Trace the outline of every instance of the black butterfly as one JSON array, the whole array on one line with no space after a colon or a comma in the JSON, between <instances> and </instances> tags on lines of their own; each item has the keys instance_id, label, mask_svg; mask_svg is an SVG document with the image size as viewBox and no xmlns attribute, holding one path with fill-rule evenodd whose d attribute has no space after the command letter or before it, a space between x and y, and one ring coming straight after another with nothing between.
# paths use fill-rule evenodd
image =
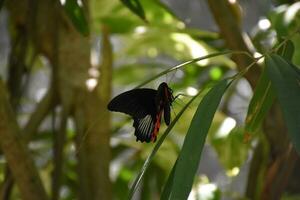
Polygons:
<instances>
[{"instance_id":1,"label":"black butterfly","mask_svg":"<svg viewBox=\"0 0 300 200\"><path fill-rule=\"evenodd\" d=\"M123 93L119 95L112 99L108 105L108 109L111 111L115 111L124 113L128 114L132 117L134 121L133 125L135 130L136 141L147 142L155 142L157 137L158 132L160 127L162 113L164 113L164 120L167 126L170 124L170 108L174 99L172 92L172 90L168 87L167 83L163 82L159 86L157 90L146 88L134 89Z\"/></svg>"}]
</instances>

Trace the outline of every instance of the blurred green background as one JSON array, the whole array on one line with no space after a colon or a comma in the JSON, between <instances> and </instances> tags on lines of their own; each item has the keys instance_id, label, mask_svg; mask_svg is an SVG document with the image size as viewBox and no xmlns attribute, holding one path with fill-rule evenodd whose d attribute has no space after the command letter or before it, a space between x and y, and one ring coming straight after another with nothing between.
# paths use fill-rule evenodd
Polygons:
<instances>
[{"instance_id":1,"label":"blurred green background","mask_svg":"<svg viewBox=\"0 0 300 200\"><path fill-rule=\"evenodd\" d=\"M300 64L300 36L296 32L300 27L300 3L292 0L254 0L250 1L220 0L201 1L197 0L63 0L59 1L43 0L0 0L0 81L4 90L0 90L0 99L8 99L9 105L2 105L0 133L15 135L10 144L2 143L0 153L0 199L127 199L132 185L155 144L136 142L131 118L121 113L109 113L106 107L110 99L121 92L132 89L163 71L187 61L214 53L230 50L247 52L255 58L266 53L288 37L293 46L293 53L288 59L296 66ZM247 74L233 83L224 95L209 130L191 192L188 199L276 199L293 200L300 199L300 188L299 157L292 148L277 100L268 113L254 129L249 123L248 107L264 65L260 59ZM171 114L173 119L193 96L201 90L226 77L230 77L246 68L252 59L242 54L224 54L199 61L165 74L142 86L156 89L161 81L166 81L175 94L184 94L173 103ZM187 109L170 132L145 172L133 199L160 199L165 184L179 153L192 118L203 96L199 96ZM159 138L165 129L164 124L160 130ZM5 108L12 111L8 115Z\"/></svg>"}]
</instances>

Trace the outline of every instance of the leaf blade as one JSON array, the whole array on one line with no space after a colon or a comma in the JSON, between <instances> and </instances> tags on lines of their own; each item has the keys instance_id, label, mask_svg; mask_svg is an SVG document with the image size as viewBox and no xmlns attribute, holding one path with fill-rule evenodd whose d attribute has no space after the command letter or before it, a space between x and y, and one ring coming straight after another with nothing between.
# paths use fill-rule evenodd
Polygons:
<instances>
[{"instance_id":1,"label":"leaf blade","mask_svg":"<svg viewBox=\"0 0 300 200\"><path fill-rule=\"evenodd\" d=\"M266 69L264 69L259 80L255 90L254 93L253 97L251 99L248 109L246 118L246 122L245 129L246 133L255 133L259 128L270 107L271 107L275 97L274 90L269 79L267 75Z\"/></svg>"},{"instance_id":2,"label":"leaf blade","mask_svg":"<svg viewBox=\"0 0 300 200\"><path fill-rule=\"evenodd\" d=\"M183 144L182 149L179 155L174 174L174 178L173 183L171 190L170 199L187 199L192 187L194 176L197 171L198 166L200 158L207 134L209 129L215 113L223 95L226 90L231 83L226 79L217 83L205 96L199 105L195 114L192 120L190 127L186 136ZM201 127L201 129L198 128Z\"/></svg>"},{"instance_id":3,"label":"leaf blade","mask_svg":"<svg viewBox=\"0 0 300 200\"><path fill-rule=\"evenodd\" d=\"M283 116L286 122L289 134L293 144L297 152L300 153L300 133L299 135L300 127L300 76L295 70L292 65L287 62L281 57L275 54L271 54L266 56L266 61L265 59L266 67L267 71L270 79L274 87L281 107L283 112Z\"/></svg>"},{"instance_id":4,"label":"leaf blade","mask_svg":"<svg viewBox=\"0 0 300 200\"><path fill-rule=\"evenodd\" d=\"M172 185L173 187L174 175L175 171L178 159L177 159L171 171L167 181L165 184L164 188L162 192L160 200L161 198L161 200L165 200L169 199L169 198L171 191Z\"/></svg>"}]
</instances>

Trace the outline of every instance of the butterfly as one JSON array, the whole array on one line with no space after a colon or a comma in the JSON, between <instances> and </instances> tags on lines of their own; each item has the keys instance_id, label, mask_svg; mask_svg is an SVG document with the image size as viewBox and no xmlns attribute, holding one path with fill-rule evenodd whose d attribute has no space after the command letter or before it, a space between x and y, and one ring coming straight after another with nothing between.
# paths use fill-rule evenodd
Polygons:
<instances>
[{"instance_id":1,"label":"butterfly","mask_svg":"<svg viewBox=\"0 0 300 200\"><path fill-rule=\"evenodd\" d=\"M109 102L108 106L108 110L118 112L124 113L129 115L134 119L133 126L135 130L136 141L147 142L156 142L157 136L161 123L162 113L166 125L170 124L171 115L170 112L172 104L175 98L174 98L172 89L168 87L167 83L163 82L159 86L157 90L147 88L143 88L135 89L122 93L115 97Z\"/></svg>"}]
</instances>

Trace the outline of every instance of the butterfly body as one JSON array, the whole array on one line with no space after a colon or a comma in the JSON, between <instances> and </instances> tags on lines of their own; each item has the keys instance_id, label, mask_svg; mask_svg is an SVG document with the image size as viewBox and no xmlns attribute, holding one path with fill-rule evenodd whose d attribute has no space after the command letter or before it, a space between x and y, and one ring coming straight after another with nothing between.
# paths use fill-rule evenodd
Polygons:
<instances>
[{"instance_id":1,"label":"butterfly body","mask_svg":"<svg viewBox=\"0 0 300 200\"><path fill-rule=\"evenodd\" d=\"M137 141L146 142L155 142L157 137L158 132L161 124L162 113L164 113L164 120L167 125L171 124L170 123L170 108L174 99L172 91L164 81L159 86L157 90L146 88L134 89L123 93L119 95L112 99L108 105L108 109L111 111L121 112L132 116L134 121L133 125L135 129L135 135Z\"/></svg>"}]
</instances>

